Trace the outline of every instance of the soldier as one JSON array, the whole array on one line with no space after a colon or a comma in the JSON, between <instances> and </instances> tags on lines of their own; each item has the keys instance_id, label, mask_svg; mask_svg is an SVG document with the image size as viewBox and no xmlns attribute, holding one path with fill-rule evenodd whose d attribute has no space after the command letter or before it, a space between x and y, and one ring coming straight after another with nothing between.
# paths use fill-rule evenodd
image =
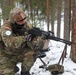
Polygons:
<instances>
[{"instance_id":1,"label":"soldier","mask_svg":"<svg viewBox=\"0 0 76 75\"><path fill-rule=\"evenodd\" d=\"M33 65L35 61L36 57L33 55L35 55L34 48L33 49L34 45L39 45L41 44L41 46L39 47L44 48L44 45L43 45L39 42L42 42L44 44L44 40L40 40L43 38L39 37L37 39L37 37L31 41L30 41L26 39L31 38L27 36L29 35L26 31L25 33L25 28L30 29L32 28L32 24L31 26L26 20L26 15L22 9L20 8L15 8L10 11L9 19L6 21L4 23L1 28L1 32L0 32L2 40L4 44L3 44L4 46L2 51L1 49L0 56L0 75L15 75L16 71L16 66L17 62L22 62L22 68L21 75L30 75L29 71L30 69Z\"/></svg>"}]
</instances>

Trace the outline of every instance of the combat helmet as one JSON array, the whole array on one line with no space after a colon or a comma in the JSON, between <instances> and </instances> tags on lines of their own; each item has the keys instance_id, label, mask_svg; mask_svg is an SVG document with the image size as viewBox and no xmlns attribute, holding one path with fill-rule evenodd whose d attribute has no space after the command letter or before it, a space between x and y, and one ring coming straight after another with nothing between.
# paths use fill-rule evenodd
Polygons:
<instances>
[{"instance_id":1,"label":"combat helmet","mask_svg":"<svg viewBox=\"0 0 76 75\"><path fill-rule=\"evenodd\" d=\"M9 19L11 22L12 23L18 22L19 21L27 17L26 16L26 15L24 11L20 8L15 7L15 8L11 10L9 15Z\"/></svg>"}]
</instances>

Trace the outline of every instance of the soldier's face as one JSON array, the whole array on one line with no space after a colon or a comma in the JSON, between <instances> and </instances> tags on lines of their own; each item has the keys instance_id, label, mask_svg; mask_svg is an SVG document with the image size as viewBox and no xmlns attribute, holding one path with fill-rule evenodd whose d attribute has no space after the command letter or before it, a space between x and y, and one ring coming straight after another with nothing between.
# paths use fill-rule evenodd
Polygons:
<instances>
[{"instance_id":1,"label":"soldier's face","mask_svg":"<svg viewBox=\"0 0 76 75\"><path fill-rule=\"evenodd\" d=\"M26 17L21 20L15 23L19 24L17 25L22 25L26 23Z\"/></svg>"},{"instance_id":2,"label":"soldier's face","mask_svg":"<svg viewBox=\"0 0 76 75\"><path fill-rule=\"evenodd\" d=\"M22 25L26 23L26 17L24 13L20 13L20 17L22 18L18 18L20 19L16 22L18 25Z\"/></svg>"}]
</instances>

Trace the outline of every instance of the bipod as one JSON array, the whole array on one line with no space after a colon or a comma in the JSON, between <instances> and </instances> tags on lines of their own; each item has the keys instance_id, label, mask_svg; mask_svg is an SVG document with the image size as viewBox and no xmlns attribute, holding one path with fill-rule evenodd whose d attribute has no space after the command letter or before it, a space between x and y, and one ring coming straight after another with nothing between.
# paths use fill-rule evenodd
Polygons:
<instances>
[{"instance_id":1,"label":"bipod","mask_svg":"<svg viewBox=\"0 0 76 75\"><path fill-rule=\"evenodd\" d=\"M52 75L56 75L60 74L64 72L64 66L63 65L64 59L66 56L67 44L66 44L60 58L57 64L55 64L48 66L48 70L50 71ZM62 65L60 65L60 61L62 60Z\"/></svg>"},{"instance_id":2,"label":"bipod","mask_svg":"<svg viewBox=\"0 0 76 75\"><path fill-rule=\"evenodd\" d=\"M38 50L39 55L38 56L38 57L43 64L44 65L39 66L39 68L45 68L46 70L47 64L41 59L43 58L47 55L44 53L41 54Z\"/></svg>"},{"instance_id":3,"label":"bipod","mask_svg":"<svg viewBox=\"0 0 76 75\"><path fill-rule=\"evenodd\" d=\"M47 69L47 64L40 58L39 58L43 64L44 65L39 66L39 68Z\"/></svg>"},{"instance_id":4,"label":"bipod","mask_svg":"<svg viewBox=\"0 0 76 75\"><path fill-rule=\"evenodd\" d=\"M40 61L44 64L38 67L41 68L45 68L45 70L47 65L46 64L42 59L43 58L47 55L43 52L45 52L48 51L48 48L44 50L46 51L42 50L44 51L42 51L36 44L34 47L35 52L37 56L38 59L39 57Z\"/></svg>"}]
</instances>

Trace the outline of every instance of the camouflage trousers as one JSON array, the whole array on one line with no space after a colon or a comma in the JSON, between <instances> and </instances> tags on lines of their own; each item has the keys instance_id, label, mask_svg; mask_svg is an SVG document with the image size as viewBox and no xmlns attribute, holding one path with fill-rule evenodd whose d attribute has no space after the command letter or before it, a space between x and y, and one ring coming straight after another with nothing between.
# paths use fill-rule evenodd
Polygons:
<instances>
[{"instance_id":1,"label":"camouflage trousers","mask_svg":"<svg viewBox=\"0 0 76 75\"><path fill-rule=\"evenodd\" d=\"M22 70L23 72L27 71L31 70L30 69L33 65L35 61L35 59L33 55L34 53L34 51L30 51L26 53L24 52L16 56L12 55L8 55L2 52L0 52L0 75L15 75L15 69L17 62L22 62Z\"/></svg>"}]
</instances>

